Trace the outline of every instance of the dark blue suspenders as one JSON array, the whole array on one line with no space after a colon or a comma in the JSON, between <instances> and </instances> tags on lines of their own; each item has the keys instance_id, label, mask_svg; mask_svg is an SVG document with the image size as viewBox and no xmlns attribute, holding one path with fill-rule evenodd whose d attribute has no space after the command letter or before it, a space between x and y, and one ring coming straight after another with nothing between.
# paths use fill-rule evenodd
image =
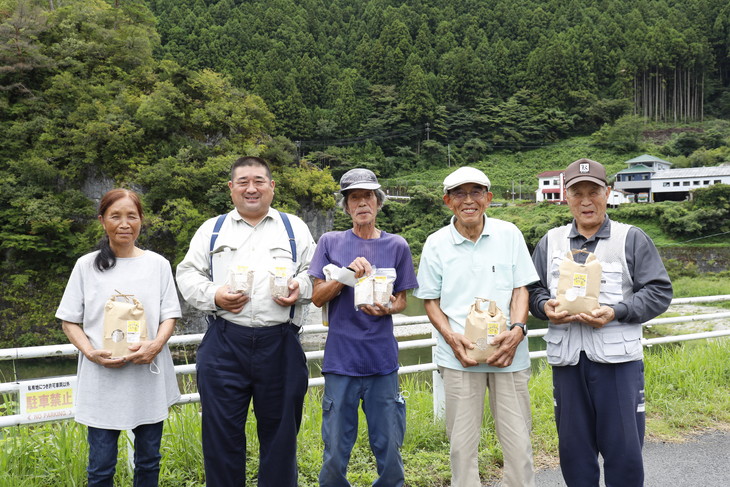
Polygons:
<instances>
[{"instance_id":1,"label":"dark blue suspenders","mask_svg":"<svg viewBox=\"0 0 730 487\"><path fill-rule=\"evenodd\" d=\"M213 230L210 241L209 256L209 268L211 280L212 282L213 278L212 252L214 248L214 245L218 237L220 230L225 219L228 214L223 214L218 217Z\"/></svg>"},{"instance_id":2,"label":"dark blue suspenders","mask_svg":"<svg viewBox=\"0 0 730 487\"><path fill-rule=\"evenodd\" d=\"M296 263L297 261L296 244L293 229L287 214L280 211L278 212L286 229L289 239L293 262ZM212 252L223 223L227 215L228 214L222 214L217 218L210 241L210 268L211 281L213 279ZM289 322L293 322L295 307L292 305L290 308Z\"/></svg>"},{"instance_id":3,"label":"dark blue suspenders","mask_svg":"<svg viewBox=\"0 0 730 487\"><path fill-rule=\"evenodd\" d=\"M287 214L280 211L279 210L279 214L286 229L289 239L291 250L293 263L294 261L295 265L297 261L296 244L295 239L292 227ZM294 305L290 306L289 323L293 323L293 319L295 311Z\"/></svg>"}]
</instances>

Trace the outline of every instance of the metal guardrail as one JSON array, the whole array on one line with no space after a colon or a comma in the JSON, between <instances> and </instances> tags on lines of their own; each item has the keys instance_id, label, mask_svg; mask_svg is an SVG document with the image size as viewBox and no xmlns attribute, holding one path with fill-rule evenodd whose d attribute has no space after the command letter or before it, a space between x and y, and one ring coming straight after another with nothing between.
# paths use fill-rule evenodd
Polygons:
<instances>
[{"instance_id":1,"label":"metal guardrail","mask_svg":"<svg viewBox=\"0 0 730 487\"><path fill-rule=\"evenodd\" d=\"M78 350L71 344L60 344L58 345L0 349L0 360L15 360L48 357L73 356L78 354ZM730 336L730 329L707 332L703 332L648 339L642 338L643 346L648 347L657 344L688 341L692 340ZM648 328L657 325L696 322L730 318L730 312L724 312L654 319L642 324ZM730 301L730 295L718 295L689 298L672 299L671 305ZM432 337L427 339L399 341L399 350L432 347L436 345L435 331L432 331ZM198 345L205 334L178 335L172 336L169 341L170 346ZM413 317L401 316L394 317L394 323L396 327L411 325L431 324L426 315ZM436 365L431 363L399 367L399 375L436 370ZM20 388L20 381L0 383L0 394L17 394ZM20 424L20 415L0 416L0 427ZM187 364L174 366L177 375L195 374L195 364ZM326 333L328 329L321 325L307 325L302 328L304 334ZM199 393L183 394L177 404L182 404L199 402ZM308 361L322 359L324 354L323 350L304 352ZM322 386L324 382L324 377L314 377L309 379L309 387ZM528 337L541 337L547 333L547 329L529 330ZM529 352L532 360L546 357L546 350Z\"/></svg>"}]
</instances>

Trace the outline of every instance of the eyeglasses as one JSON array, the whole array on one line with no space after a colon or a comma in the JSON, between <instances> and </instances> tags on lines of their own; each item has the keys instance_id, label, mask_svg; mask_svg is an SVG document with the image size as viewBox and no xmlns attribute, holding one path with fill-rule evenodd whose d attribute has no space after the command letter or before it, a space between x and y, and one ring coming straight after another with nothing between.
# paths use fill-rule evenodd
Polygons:
<instances>
[{"instance_id":1,"label":"eyeglasses","mask_svg":"<svg viewBox=\"0 0 730 487\"><path fill-rule=\"evenodd\" d=\"M261 188L265 187L268 183L268 181L264 179L255 179L251 180L245 179L239 179L234 182L234 185L241 188L248 188L251 184L256 188Z\"/></svg>"},{"instance_id":2,"label":"eyeglasses","mask_svg":"<svg viewBox=\"0 0 730 487\"><path fill-rule=\"evenodd\" d=\"M455 200L460 201L465 199L469 195L473 201L479 201L483 199L487 191L484 189L475 189L469 192L462 190L453 191L449 193L451 197Z\"/></svg>"}]
</instances>

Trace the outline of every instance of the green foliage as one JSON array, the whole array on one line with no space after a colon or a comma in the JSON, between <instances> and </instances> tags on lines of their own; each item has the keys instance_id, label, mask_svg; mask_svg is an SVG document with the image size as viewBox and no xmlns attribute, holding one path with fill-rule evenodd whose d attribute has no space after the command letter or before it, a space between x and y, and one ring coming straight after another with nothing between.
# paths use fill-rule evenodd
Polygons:
<instances>
[{"instance_id":1,"label":"green foliage","mask_svg":"<svg viewBox=\"0 0 730 487\"><path fill-rule=\"evenodd\" d=\"M639 117L632 115L625 115L617 120L613 125L604 124L599 131L593 134L594 145L603 148L620 152L638 151L640 147L641 133L643 122Z\"/></svg>"},{"instance_id":2,"label":"green foliage","mask_svg":"<svg viewBox=\"0 0 730 487\"><path fill-rule=\"evenodd\" d=\"M665 71L704 73L707 113L722 113L728 87L728 11L715 2L698 9L690 1L650 9L648 3L610 0L600 11L584 0L558 5L497 0L488 5L445 1L343 0L325 6L309 1L201 2L197 0L61 1L7 0L0 2L0 241L2 282L24 276L28 282L42 282L36 273L51 270L54 279L63 280L76 258L91 249L100 234L92 202L112 186L134 187L143 193L148 222L139 242L177 262L185 252L187 240L201 221L231 208L226 183L229 163L241 154L261 155L272 162L277 183L275 204L290 211L317 212L333 207L334 180L351 167L369 167L389 186L410 188L412 203L388 203L379 217L384 227L407 236L417 255L426 236L449 220L441 201L439 184L451 168L468 163L488 171L497 200L510 202L535 191L535 175L584 156L602 161L612 173L624 168L625 150L642 145L640 120L630 115L639 80L672 81ZM646 226L666 239L691 239L722 230L727 217L720 200L717 205L665 205ZM677 154L678 165L718 164L728 160L728 121L711 121L663 144L656 152ZM8 320L25 323L24 313L33 313L49 327L60 287L41 304L32 305L19 292L5 311ZM519 211L511 215L533 244L546 229L565 220L564 208L553 216L536 209L542 219L526 220ZM582 137L563 140L571 134L596 132L593 147Z\"/></svg>"},{"instance_id":3,"label":"green foliage","mask_svg":"<svg viewBox=\"0 0 730 487\"><path fill-rule=\"evenodd\" d=\"M690 127L680 132L673 134L671 138L662 148L663 152L672 156L684 156L689 158L686 166L692 167L707 166L713 166L726 161L730 152L730 135L730 123L726 120L716 120L706 124L702 127Z\"/></svg>"},{"instance_id":4,"label":"green foliage","mask_svg":"<svg viewBox=\"0 0 730 487\"><path fill-rule=\"evenodd\" d=\"M2 346L34 345L65 341L52 317L75 259L92 250L101 233L96 221L95 202L105 191L119 185L142 192L148 221L139 243L159 252L175 262L181 258L196 227L204 220L231 208L226 183L231 162L243 154L264 155L282 177L276 190L292 198L282 203L292 211L299 208L298 201L308 200L309 210L318 211L332 207L333 180L327 172L288 167L295 161L296 149L279 137L273 137L274 117L260 96L234 86L230 77L208 69L190 69L154 56L161 46L154 16L142 0L110 3L100 0L73 0L44 3L20 0L0 9L0 138L0 253L0 281L7 291L0 300L0 311L5 324L0 339Z\"/></svg>"},{"instance_id":5,"label":"green foliage","mask_svg":"<svg viewBox=\"0 0 730 487\"><path fill-rule=\"evenodd\" d=\"M693 263L687 263L677 259L664 259L664 265L673 284L680 278L685 277L696 278L698 275L697 265ZM676 297L676 290L675 295Z\"/></svg>"},{"instance_id":6,"label":"green foliage","mask_svg":"<svg viewBox=\"0 0 730 487\"><path fill-rule=\"evenodd\" d=\"M609 0L598 9L593 1L555 2L495 0L489 3L399 0L339 1L328 5L306 1L201 2L194 0L148 0L158 19L162 54L193 70L208 67L232 76L238 86L246 86L260 94L277 117L276 126L282 135L312 143L319 151L333 135L345 144L377 140L389 158L398 147L407 146L416 153L424 137L422 123L443 124L437 142L459 146L473 138L521 146L569 133L592 133L631 111L657 110L661 101L664 120L677 120L677 108L686 105L686 78L701 85L708 112L721 117L727 110L728 76L728 11L721 2L671 2L658 8L650 1ZM481 100L492 97L496 106L517 96L506 108L532 102L517 95L524 89L541 99L543 112L556 114L559 127L546 137L544 128L527 126L486 135L480 122L469 113L474 110L481 113ZM385 112L372 97L374 87L388 87L394 102ZM664 87L662 93L650 97L648 85ZM700 89L690 93L696 106ZM500 116L511 123L507 113Z\"/></svg>"},{"instance_id":7,"label":"green foliage","mask_svg":"<svg viewBox=\"0 0 730 487\"><path fill-rule=\"evenodd\" d=\"M659 221L664 231L673 236L680 238L691 239L711 236L717 234L730 232L730 185L718 184L697 189L692 192L692 201L687 204L665 204L657 207Z\"/></svg>"},{"instance_id":8,"label":"green foliage","mask_svg":"<svg viewBox=\"0 0 730 487\"><path fill-rule=\"evenodd\" d=\"M329 209L335 206L334 192L339 188L334 181L329 170L321 170L312 166L303 164L298 166L285 166L280 169L280 173L275 173L274 177L278 184L282 184L288 190L284 191L277 191L276 204L280 209L294 212L303 207L303 201L308 209L313 207L324 209Z\"/></svg>"},{"instance_id":9,"label":"green foliage","mask_svg":"<svg viewBox=\"0 0 730 487\"><path fill-rule=\"evenodd\" d=\"M729 421L730 393L725 385L730 377L729 347L727 339L702 343L679 344L671 347L663 347L652 352L646 361L645 376L647 387L646 393L647 413L647 429L657 437L676 434L677 430L685 430L689 424L694 428L708 427Z\"/></svg>"},{"instance_id":10,"label":"green foliage","mask_svg":"<svg viewBox=\"0 0 730 487\"><path fill-rule=\"evenodd\" d=\"M67 341L66 337L54 316L58 301L55 297L62 295L65 282L53 278L55 274L48 269L43 270L18 272L11 274L4 274L0 280L0 285L3 289L3 293L0 299L0 320L4 324L0 329L0 342L5 347L23 347L62 343ZM48 296L53 296L52 301Z\"/></svg>"}]
</instances>

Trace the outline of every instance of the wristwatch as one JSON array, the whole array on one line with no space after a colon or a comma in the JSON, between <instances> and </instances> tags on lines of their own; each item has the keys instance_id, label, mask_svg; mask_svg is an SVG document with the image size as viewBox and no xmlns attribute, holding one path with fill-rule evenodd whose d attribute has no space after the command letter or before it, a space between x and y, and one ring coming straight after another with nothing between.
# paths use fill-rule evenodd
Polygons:
<instances>
[{"instance_id":1,"label":"wristwatch","mask_svg":"<svg viewBox=\"0 0 730 487\"><path fill-rule=\"evenodd\" d=\"M508 330L511 331L512 329L516 327L520 327L521 328L523 332L523 336L527 336L528 330L527 324L517 322L519 323L513 323L508 326Z\"/></svg>"}]
</instances>

